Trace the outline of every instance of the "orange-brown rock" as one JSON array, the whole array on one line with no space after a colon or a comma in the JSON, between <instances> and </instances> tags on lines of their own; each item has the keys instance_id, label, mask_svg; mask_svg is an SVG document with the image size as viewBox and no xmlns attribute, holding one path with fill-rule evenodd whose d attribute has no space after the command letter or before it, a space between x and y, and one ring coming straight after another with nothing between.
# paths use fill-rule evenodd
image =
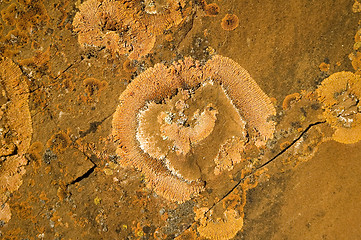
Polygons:
<instances>
[{"instance_id":1,"label":"orange-brown rock","mask_svg":"<svg viewBox=\"0 0 361 240\"><path fill-rule=\"evenodd\" d=\"M264 145L268 139L272 137L275 124L267 118L276 113L271 101L244 69L230 59L219 56L214 57L203 65L188 57L169 66L158 64L144 72L131 82L120 97L120 103L114 115L113 122L113 135L119 144L117 151L122 165L135 167L143 172L156 192L170 200L182 202L197 194L204 189L203 182L215 176L214 172L217 165L224 164L216 170L218 174L224 170L232 169L232 166L240 161L240 152L243 147L242 141L250 141L260 146ZM222 163L222 156L229 158ZM223 144L232 141L227 146ZM232 165L227 167L227 162Z\"/></svg>"}]
</instances>

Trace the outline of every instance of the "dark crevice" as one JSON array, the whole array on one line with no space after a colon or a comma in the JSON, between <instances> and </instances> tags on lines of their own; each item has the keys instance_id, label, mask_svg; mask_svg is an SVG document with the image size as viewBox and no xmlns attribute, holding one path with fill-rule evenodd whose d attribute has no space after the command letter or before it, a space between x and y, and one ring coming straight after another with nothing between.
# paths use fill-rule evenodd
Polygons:
<instances>
[{"instance_id":1,"label":"dark crevice","mask_svg":"<svg viewBox=\"0 0 361 240\"><path fill-rule=\"evenodd\" d=\"M196 13L197 12L193 12L193 14L191 16L190 22L190 26L186 31L186 33L181 36L181 38L177 44L176 48L177 50L183 41L191 31L193 28L194 24L194 20Z\"/></svg>"},{"instance_id":2,"label":"dark crevice","mask_svg":"<svg viewBox=\"0 0 361 240\"><path fill-rule=\"evenodd\" d=\"M55 76L55 80L56 80L63 74L67 71L73 66L77 63L73 63L71 64L67 67L56 77Z\"/></svg>"},{"instance_id":3,"label":"dark crevice","mask_svg":"<svg viewBox=\"0 0 361 240\"><path fill-rule=\"evenodd\" d=\"M83 180L89 177L94 171L97 166L97 164L96 166L93 162L94 166L89 169L83 174L72 181L65 186L68 187L70 185L74 185L72 184L78 183Z\"/></svg>"},{"instance_id":4,"label":"dark crevice","mask_svg":"<svg viewBox=\"0 0 361 240\"><path fill-rule=\"evenodd\" d=\"M111 116L114 114L111 114L100 121L96 121L92 122L89 124L89 128L85 131L80 131L79 135L80 135L81 139L82 138L91 133L95 133L100 125Z\"/></svg>"},{"instance_id":5,"label":"dark crevice","mask_svg":"<svg viewBox=\"0 0 361 240\"><path fill-rule=\"evenodd\" d=\"M18 154L18 146L14 144L14 148L11 152L7 153L4 154L0 156L1 157L9 157L14 156Z\"/></svg>"},{"instance_id":6,"label":"dark crevice","mask_svg":"<svg viewBox=\"0 0 361 240\"><path fill-rule=\"evenodd\" d=\"M92 157L89 157L85 152L80 150L81 149L77 149L78 151L86 157L86 159L90 161L90 162L94 165L90 168L84 173L80 176L70 182L66 184L66 187L68 187L73 184L78 183L87 178L93 173L98 166L92 159Z\"/></svg>"},{"instance_id":7,"label":"dark crevice","mask_svg":"<svg viewBox=\"0 0 361 240\"><path fill-rule=\"evenodd\" d=\"M92 122L89 124L89 128L85 131L80 131L80 136L81 138L84 137L90 133L95 133L99 125L101 125L102 121L94 121L96 122Z\"/></svg>"},{"instance_id":8,"label":"dark crevice","mask_svg":"<svg viewBox=\"0 0 361 240\"><path fill-rule=\"evenodd\" d=\"M207 213L212 209L219 203L232 193L236 188L240 186L244 179L250 176L256 171L262 168L263 168L275 160L285 152L289 149L301 139L312 127L327 122L325 121L319 121L308 125L308 127L296 138L292 141L292 143L282 150L269 160L261 165L257 167L250 173L240 180L221 198L210 207L205 213ZM193 221L180 235L181 235L186 231L192 227L192 225L197 221Z\"/></svg>"},{"instance_id":9,"label":"dark crevice","mask_svg":"<svg viewBox=\"0 0 361 240\"><path fill-rule=\"evenodd\" d=\"M256 171L257 171L262 168L263 168L275 160L281 155L294 145L297 142L301 139L303 135L309 131L312 127L326 122L324 121L321 121L310 124L297 138L295 138L292 142L292 143L282 150L269 160L263 164L255 168L251 173L244 177L246 178ZM211 206L207 212L224 199L231 193L242 183L244 178L243 178L230 190L221 198Z\"/></svg>"},{"instance_id":10,"label":"dark crevice","mask_svg":"<svg viewBox=\"0 0 361 240\"><path fill-rule=\"evenodd\" d=\"M306 132L314 126L324 123L326 122L324 121L318 121L320 122L316 122L309 125L297 138L293 140L291 144L290 144L269 160L260 166L255 169L256 170L258 170L264 167L273 161L290 148L299 140L301 139Z\"/></svg>"}]
</instances>

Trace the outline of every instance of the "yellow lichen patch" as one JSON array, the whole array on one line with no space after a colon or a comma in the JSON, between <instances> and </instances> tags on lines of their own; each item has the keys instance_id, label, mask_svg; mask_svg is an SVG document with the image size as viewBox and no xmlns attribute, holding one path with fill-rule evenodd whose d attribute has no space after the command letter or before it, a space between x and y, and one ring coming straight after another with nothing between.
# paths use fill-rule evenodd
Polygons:
<instances>
[{"instance_id":1,"label":"yellow lichen patch","mask_svg":"<svg viewBox=\"0 0 361 240\"><path fill-rule=\"evenodd\" d=\"M356 0L355 1L352 7L352 11L355 13L361 12L361 3Z\"/></svg>"},{"instance_id":2,"label":"yellow lichen patch","mask_svg":"<svg viewBox=\"0 0 361 240\"><path fill-rule=\"evenodd\" d=\"M354 37L354 39L355 43L360 42L361 42L361 29L359 29L356 33Z\"/></svg>"},{"instance_id":3,"label":"yellow lichen patch","mask_svg":"<svg viewBox=\"0 0 361 240\"><path fill-rule=\"evenodd\" d=\"M239 20L237 16L234 14L226 14L224 18L223 18L221 22L221 26L224 30L229 31L231 31L237 28L239 24Z\"/></svg>"},{"instance_id":4,"label":"yellow lichen patch","mask_svg":"<svg viewBox=\"0 0 361 240\"><path fill-rule=\"evenodd\" d=\"M244 209L247 197L247 192L257 186L260 179L267 179L266 169L259 170L255 172L252 172L251 168L243 168L240 176L243 180L230 192L223 196L221 200L216 199L216 203L207 203L207 205L211 205L211 207L202 207L194 209L195 215L195 225L199 234L202 238L211 239L231 239L243 228Z\"/></svg>"},{"instance_id":5,"label":"yellow lichen patch","mask_svg":"<svg viewBox=\"0 0 361 240\"><path fill-rule=\"evenodd\" d=\"M138 0L132 1L123 0L119 1L107 0L103 1L93 0L88 0L79 7L79 12L75 15L73 23L74 29L78 34L78 41L83 46L87 46L105 47L113 53L123 54L127 54L130 59L138 59L150 52L154 45L157 35L163 34L163 31L180 24L184 18L184 9L186 2L182 0L150 1L152 0L142 1Z\"/></svg>"},{"instance_id":6,"label":"yellow lichen patch","mask_svg":"<svg viewBox=\"0 0 361 240\"><path fill-rule=\"evenodd\" d=\"M233 238L237 233L237 232L241 230L243 226L243 218L239 216L235 210L226 210L224 213L224 217L214 220L210 220L212 213L212 209L206 214L205 208L196 211L196 215L195 219L199 221L200 225L197 229L198 233L203 237L213 240L227 240Z\"/></svg>"},{"instance_id":7,"label":"yellow lichen patch","mask_svg":"<svg viewBox=\"0 0 361 240\"><path fill-rule=\"evenodd\" d=\"M361 79L359 75L356 75L350 72L340 72L333 74L328 78L323 81L317 90L319 96L319 100L323 105L324 110L323 115L326 120L335 130L333 135L333 139L339 142L348 143L348 144L357 142L361 140L361 107L360 103L361 93Z\"/></svg>"},{"instance_id":8,"label":"yellow lichen patch","mask_svg":"<svg viewBox=\"0 0 361 240\"><path fill-rule=\"evenodd\" d=\"M113 117L113 138L120 143L116 153L121 157L120 163L125 166L132 166L142 171L147 178L150 185L159 194L173 201L182 202L197 194L204 189L203 182L215 177L214 173L217 161L219 168L230 169L235 164L239 162L243 141L249 141L262 147L273 134L275 123L267 119L276 112L271 101L244 69L230 59L219 56L214 57L203 65L189 58L179 61L168 67L162 64L158 64L144 72L130 83L120 97L120 103ZM222 163L222 157L228 158L227 163ZM226 166L230 160L232 166Z\"/></svg>"},{"instance_id":9,"label":"yellow lichen patch","mask_svg":"<svg viewBox=\"0 0 361 240\"><path fill-rule=\"evenodd\" d=\"M302 96L298 93L292 93L294 94L287 95L284 100L282 104L282 107L284 110L289 109L292 103L299 100L301 97Z\"/></svg>"},{"instance_id":10,"label":"yellow lichen patch","mask_svg":"<svg viewBox=\"0 0 361 240\"><path fill-rule=\"evenodd\" d=\"M329 71L330 67L330 64L323 62L319 65L319 67L320 71L325 72Z\"/></svg>"},{"instance_id":11,"label":"yellow lichen patch","mask_svg":"<svg viewBox=\"0 0 361 240\"><path fill-rule=\"evenodd\" d=\"M360 49L361 45L361 29L359 28L354 37L355 42L353 48L356 52L357 51ZM355 55L355 52L349 55L350 60L351 58L351 57L354 53ZM361 22L359 20L359 26Z\"/></svg>"}]
</instances>

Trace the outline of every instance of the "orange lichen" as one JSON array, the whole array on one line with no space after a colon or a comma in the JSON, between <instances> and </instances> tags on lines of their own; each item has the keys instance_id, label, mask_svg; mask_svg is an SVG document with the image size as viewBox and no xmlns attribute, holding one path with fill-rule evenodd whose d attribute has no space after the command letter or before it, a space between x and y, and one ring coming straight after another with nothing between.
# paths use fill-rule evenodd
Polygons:
<instances>
[{"instance_id":1,"label":"orange lichen","mask_svg":"<svg viewBox=\"0 0 361 240\"><path fill-rule=\"evenodd\" d=\"M294 94L287 95L284 100L282 104L282 107L284 110L289 109L292 103L299 100L301 97L302 96L298 93L292 93Z\"/></svg>"},{"instance_id":2,"label":"orange lichen","mask_svg":"<svg viewBox=\"0 0 361 240\"><path fill-rule=\"evenodd\" d=\"M78 41L83 46L104 46L113 53L124 54L128 54L129 59L138 59L150 52L154 45L157 35L161 34L166 30L181 23L184 19L183 12L186 3L182 0L150 1L151 0L143 1L138 0L132 1L120 0L122 1L107 0L103 1L93 0L88 0L79 7L79 12L75 15L73 23L74 29L78 34Z\"/></svg>"},{"instance_id":3,"label":"orange lichen","mask_svg":"<svg viewBox=\"0 0 361 240\"><path fill-rule=\"evenodd\" d=\"M1 12L2 18L7 25L12 26L16 25L16 29L11 30L14 31L18 31L25 35L29 35L31 29L34 25L49 19L49 17L42 1L33 0L31 1L19 1L18 0L19 4L15 3L10 4L7 8L4 8Z\"/></svg>"},{"instance_id":4,"label":"orange lichen","mask_svg":"<svg viewBox=\"0 0 361 240\"><path fill-rule=\"evenodd\" d=\"M24 65L33 65L39 68L49 63L50 57L50 47L49 47L44 51L36 51L35 55L33 57L25 59L22 59L20 62L19 60L19 64Z\"/></svg>"},{"instance_id":5,"label":"orange lichen","mask_svg":"<svg viewBox=\"0 0 361 240\"><path fill-rule=\"evenodd\" d=\"M16 22L16 16L19 9L17 5L18 4L13 3L8 6L8 7L1 10L1 15L3 20L6 24L10 26L14 26Z\"/></svg>"},{"instance_id":6,"label":"orange lichen","mask_svg":"<svg viewBox=\"0 0 361 240\"><path fill-rule=\"evenodd\" d=\"M25 154L30 145L32 133L31 117L28 104L29 98L28 88L26 83L22 77L22 73L18 66L13 63L10 59L4 58L6 59L0 59L0 85L3 89L2 94L5 94L6 102L0 106L1 108L0 122L1 126L0 137L0 143L5 143L7 147L4 151L3 147L0 158L0 206L5 203L10 193L16 191L22 183L22 176L25 172L24 165L28 162L25 158ZM11 150L13 146L15 148Z\"/></svg>"},{"instance_id":7,"label":"orange lichen","mask_svg":"<svg viewBox=\"0 0 361 240\"><path fill-rule=\"evenodd\" d=\"M357 53L353 53L349 54L349 58L351 61L352 67L353 65L354 70L359 71L361 68L361 52L355 52Z\"/></svg>"},{"instance_id":8,"label":"orange lichen","mask_svg":"<svg viewBox=\"0 0 361 240\"><path fill-rule=\"evenodd\" d=\"M222 200L222 204L224 209L229 210L236 209L237 205L238 205L243 202L242 199L242 194L238 191L240 190L236 189L232 192ZM239 209L242 210L241 213L243 210L243 209Z\"/></svg>"},{"instance_id":9,"label":"orange lichen","mask_svg":"<svg viewBox=\"0 0 361 240\"><path fill-rule=\"evenodd\" d=\"M24 157L20 157L15 155L16 156L11 156L1 163L0 174L0 203L5 203L3 202L7 199L6 192L10 192L10 193L15 191L21 186L22 182L22 176L25 172L25 168L23 167L27 162L27 161Z\"/></svg>"},{"instance_id":10,"label":"orange lichen","mask_svg":"<svg viewBox=\"0 0 361 240\"><path fill-rule=\"evenodd\" d=\"M216 16L218 15L220 11L220 7L215 3L210 3L212 4L207 4L204 8L204 10L207 16Z\"/></svg>"},{"instance_id":11,"label":"orange lichen","mask_svg":"<svg viewBox=\"0 0 361 240\"><path fill-rule=\"evenodd\" d=\"M104 88L106 88L108 84L106 81L101 81L97 79L93 78L86 78L83 82L83 83L85 87L85 96L80 97L86 102L89 103L94 102L98 102L99 100L100 95Z\"/></svg>"},{"instance_id":12,"label":"orange lichen","mask_svg":"<svg viewBox=\"0 0 361 240\"><path fill-rule=\"evenodd\" d=\"M128 59L124 61L123 66L123 70L127 72L131 73L136 71L136 67L134 65L133 61L132 61Z\"/></svg>"},{"instance_id":13,"label":"orange lichen","mask_svg":"<svg viewBox=\"0 0 361 240\"><path fill-rule=\"evenodd\" d=\"M29 205L30 204L26 201L21 202L17 201L18 202L14 202L11 207L13 208L16 213L17 213L20 218L25 219L29 219L33 218L33 208Z\"/></svg>"},{"instance_id":14,"label":"orange lichen","mask_svg":"<svg viewBox=\"0 0 361 240\"><path fill-rule=\"evenodd\" d=\"M9 204L5 203L0 206L0 221L7 222L11 219L11 212Z\"/></svg>"},{"instance_id":15,"label":"orange lichen","mask_svg":"<svg viewBox=\"0 0 361 240\"><path fill-rule=\"evenodd\" d=\"M263 146L269 138L273 137L274 123L267 118L276 113L271 101L244 69L230 59L216 55L204 65L189 58L175 63L168 67L162 64L158 64L144 72L131 82L120 97L120 103L114 115L113 122L113 138L119 142L117 153L121 158L120 163L125 166L133 166L142 171L148 179L150 186L154 188L157 193L173 201L183 202L204 189L202 182L214 175L215 159L218 155L216 162L221 163L221 157L225 157L232 161L232 165L240 161L239 152L243 144L236 141L250 141L259 146ZM231 141L228 145L224 145L223 149L227 148L227 154L222 154L222 144Z\"/></svg>"},{"instance_id":16,"label":"orange lichen","mask_svg":"<svg viewBox=\"0 0 361 240\"><path fill-rule=\"evenodd\" d=\"M318 150L319 145L324 141L324 136L321 129L317 125L311 129L299 139L296 143L291 146L287 145L285 146L290 148L282 155L283 160L282 161L285 166L297 167L301 162L307 161L313 157ZM287 141L283 143L283 144L287 144ZM282 150L282 143L280 147Z\"/></svg>"},{"instance_id":17,"label":"orange lichen","mask_svg":"<svg viewBox=\"0 0 361 240\"><path fill-rule=\"evenodd\" d=\"M357 42L361 42L361 29L359 29L356 33L354 37L354 40L357 44Z\"/></svg>"},{"instance_id":18,"label":"orange lichen","mask_svg":"<svg viewBox=\"0 0 361 240\"><path fill-rule=\"evenodd\" d=\"M9 126L10 130L13 131L12 135L17 137L18 141L14 142L17 148L17 154L21 155L25 153L29 147L31 138L32 130L30 113L28 105L29 97L28 88L26 83L22 77L22 73L18 66L13 63L10 59L0 59L0 83L4 88L5 96L9 101L3 105L2 110L4 113L2 117Z\"/></svg>"},{"instance_id":19,"label":"orange lichen","mask_svg":"<svg viewBox=\"0 0 361 240\"><path fill-rule=\"evenodd\" d=\"M34 142L30 147L28 150L27 157L29 159L33 169L36 173L41 166L42 162L41 163L42 158L41 153L43 151L43 147L42 143L38 142Z\"/></svg>"},{"instance_id":20,"label":"orange lichen","mask_svg":"<svg viewBox=\"0 0 361 240\"><path fill-rule=\"evenodd\" d=\"M335 130L333 135L333 139L339 142L346 143L348 144L357 142L361 140L361 106L360 102L361 96L361 77L352 73L343 71L333 74L322 82L320 86L318 87L317 92L319 96L319 100L323 105L323 115L326 120Z\"/></svg>"},{"instance_id":21,"label":"orange lichen","mask_svg":"<svg viewBox=\"0 0 361 240\"><path fill-rule=\"evenodd\" d=\"M231 31L237 28L239 24L239 20L237 16L234 14L226 14L224 18L223 18L221 22L221 26L224 30L229 31Z\"/></svg>"},{"instance_id":22,"label":"orange lichen","mask_svg":"<svg viewBox=\"0 0 361 240\"><path fill-rule=\"evenodd\" d=\"M230 138L232 139L227 139L227 141L223 144L222 144L216 157L214 160L216 166L214 170L214 175L218 175L225 170L229 170L233 169L234 165L240 162L245 159L242 159L241 155L245 147L245 142L242 140L238 138Z\"/></svg>"},{"instance_id":23,"label":"orange lichen","mask_svg":"<svg viewBox=\"0 0 361 240\"><path fill-rule=\"evenodd\" d=\"M27 44L29 40L29 36L25 33L16 29L9 31L7 35L3 38L4 43L8 45L21 47L26 45Z\"/></svg>"},{"instance_id":24,"label":"orange lichen","mask_svg":"<svg viewBox=\"0 0 361 240\"><path fill-rule=\"evenodd\" d=\"M52 137L48 140L46 145L48 149L49 149L57 153L62 153L69 147L72 142L68 134L63 131L59 131L59 132L51 136Z\"/></svg>"},{"instance_id":25,"label":"orange lichen","mask_svg":"<svg viewBox=\"0 0 361 240\"><path fill-rule=\"evenodd\" d=\"M319 65L319 67L320 71L325 72L329 71L330 67L330 64L323 62Z\"/></svg>"},{"instance_id":26,"label":"orange lichen","mask_svg":"<svg viewBox=\"0 0 361 240\"><path fill-rule=\"evenodd\" d=\"M287 147L291 145L292 144L288 141L285 141L280 144L280 149L283 150L287 148Z\"/></svg>"},{"instance_id":27,"label":"orange lichen","mask_svg":"<svg viewBox=\"0 0 361 240\"><path fill-rule=\"evenodd\" d=\"M197 229L198 233L203 237L214 240L227 240L233 238L237 233L237 232L241 230L243 226L243 218L238 215L237 211L233 210L225 210L223 219L209 220L212 214L212 209L206 213L207 208L202 208L196 211L196 215L195 220L199 221L200 225Z\"/></svg>"}]
</instances>

